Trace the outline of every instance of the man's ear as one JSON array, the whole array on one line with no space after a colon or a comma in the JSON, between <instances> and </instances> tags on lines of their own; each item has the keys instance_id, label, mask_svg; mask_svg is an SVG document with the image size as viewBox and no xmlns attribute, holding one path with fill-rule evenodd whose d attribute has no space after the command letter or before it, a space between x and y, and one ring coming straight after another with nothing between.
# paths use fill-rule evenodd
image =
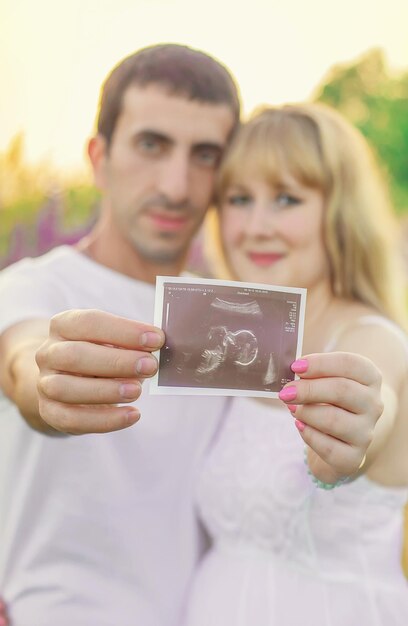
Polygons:
<instances>
[{"instance_id":1,"label":"man's ear","mask_svg":"<svg viewBox=\"0 0 408 626\"><path fill-rule=\"evenodd\" d=\"M106 139L101 135L99 134L92 137L88 142L87 151L92 167L93 171L95 184L100 190L104 190L106 186L106 169L107 153L108 149Z\"/></svg>"}]
</instances>

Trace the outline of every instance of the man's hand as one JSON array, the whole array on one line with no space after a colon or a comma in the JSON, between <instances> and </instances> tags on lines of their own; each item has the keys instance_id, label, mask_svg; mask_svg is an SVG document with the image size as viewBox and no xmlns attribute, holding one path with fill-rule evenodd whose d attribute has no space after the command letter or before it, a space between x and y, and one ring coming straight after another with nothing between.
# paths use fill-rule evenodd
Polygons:
<instances>
[{"instance_id":1,"label":"man's hand","mask_svg":"<svg viewBox=\"0 0 408 626\"><path fill-rule=\"evenodd\" d=\"M76 434L109 432L130 426L139 419L141 413L134 407L116 405L133 402L140 397L142 380L155 374L157 370L157 360L150 353L164 345L164 335L161 330L152 326L95 310L72 310L57 315L51 319L48 338L36 352L36 361L39 369L38 380L39 412L42 419L53 428L63 433Z\"/></svg>"}]
</instances>

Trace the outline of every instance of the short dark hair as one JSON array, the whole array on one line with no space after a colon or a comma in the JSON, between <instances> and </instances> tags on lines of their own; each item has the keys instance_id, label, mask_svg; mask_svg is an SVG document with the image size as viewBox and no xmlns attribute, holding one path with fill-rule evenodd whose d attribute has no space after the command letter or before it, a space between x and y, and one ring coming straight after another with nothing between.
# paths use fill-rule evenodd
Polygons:
<instances>
[{"instance_id":1,"label":"short dark hair","mask_svg":"<svg viewBox=\"0 0 408 626\"><path fill-rule=\"evenodd\" d=\"M103 136L109 145L112 138L117 120L120 114L125 90L132 84L143 86L154 84L162 85L170 94L179 94L189 99L207 103L226 104L230 107L237 126L240 115L240 99L237 86L231 74L221 63L202 51L178 44L158 44L141 49L121 61L108 76L102 86L97 121L97 132Z\"/></svg>"}]
</instances>

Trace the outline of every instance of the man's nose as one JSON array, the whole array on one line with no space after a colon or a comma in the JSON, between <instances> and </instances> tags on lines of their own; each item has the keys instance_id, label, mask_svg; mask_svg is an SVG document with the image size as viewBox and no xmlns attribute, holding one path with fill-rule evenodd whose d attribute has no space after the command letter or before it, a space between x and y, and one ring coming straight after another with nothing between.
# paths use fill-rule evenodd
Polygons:
<instances>
[{"instance_id":1,"label":"man's nose","mask_svg":"<svg viewBox=\"0 0 408 626\"><path fill-rule=\"evenodd\" d=\"M162 164L159 185L159 191L173 204L180 204L184 203L188 200L189 178L189 161L187 157L182 154L174 154Z\"/></svg>"}]
</instances>

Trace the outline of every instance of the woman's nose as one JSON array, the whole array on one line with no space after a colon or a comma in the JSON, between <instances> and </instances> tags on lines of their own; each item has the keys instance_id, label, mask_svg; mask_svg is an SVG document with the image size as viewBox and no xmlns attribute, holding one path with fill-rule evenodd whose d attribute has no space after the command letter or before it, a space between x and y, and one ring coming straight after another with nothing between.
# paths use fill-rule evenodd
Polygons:
<instances>
[{"instance_id":1,"label":"woman's nose","mask_svg":"<svg viewBox=\"0 0 408 626\"><path fill-rule=\"evenodd\" d=\"M267 237L274 233L274 217L272 213L271 208L262 203L260 203L255 205L250 213L247 226L247 234L253 237Z\"/></svg>"}]
</instances>

